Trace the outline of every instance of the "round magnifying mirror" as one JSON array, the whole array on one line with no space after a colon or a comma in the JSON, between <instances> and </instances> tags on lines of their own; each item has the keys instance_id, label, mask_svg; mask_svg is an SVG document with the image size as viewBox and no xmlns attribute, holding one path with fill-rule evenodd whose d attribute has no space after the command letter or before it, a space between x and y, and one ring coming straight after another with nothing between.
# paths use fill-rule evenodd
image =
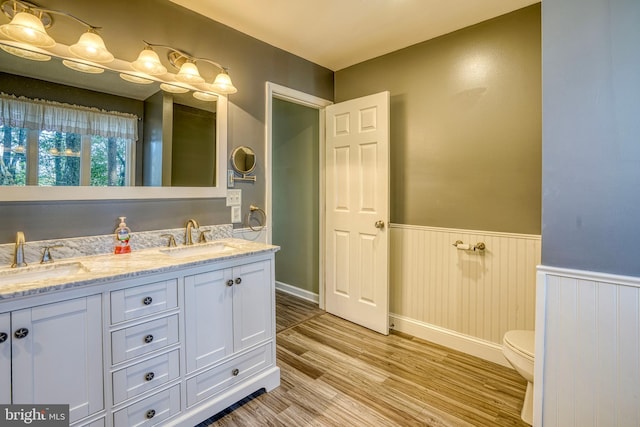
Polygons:
<instances>
[{"instance_id":1,"label":"round magnifying mirror","mask_svg":"<svg viewBox=\"0 0 640 427\"><path fill-rule=\"evenodd\" d=\"M233 168L239 173L244 175L249 173L253 171L256 165L255 152L251 148L244 146L240 146L233 151L231 156Z\"/></svg>"}]
</instances>

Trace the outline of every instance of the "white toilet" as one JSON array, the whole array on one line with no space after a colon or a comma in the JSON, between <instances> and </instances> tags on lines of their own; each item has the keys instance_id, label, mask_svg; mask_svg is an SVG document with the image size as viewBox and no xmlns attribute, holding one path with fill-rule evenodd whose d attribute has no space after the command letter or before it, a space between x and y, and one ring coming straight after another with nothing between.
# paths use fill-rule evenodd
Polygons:
<instances>
[{"instance_id":1,"label":"white toilet","mask_svg":"<svg viewBox=\"0 0 640 427\"><path fill-rule=\"evenodd\" d=\"M521 413L521 419L532 426L533 420L534 366L535 335L534 331L528 330L512 330L505 333L503 340L503 354L510 364L514 367L516 371L528 381L523 407Z\"/></svg>"}]
</instances>

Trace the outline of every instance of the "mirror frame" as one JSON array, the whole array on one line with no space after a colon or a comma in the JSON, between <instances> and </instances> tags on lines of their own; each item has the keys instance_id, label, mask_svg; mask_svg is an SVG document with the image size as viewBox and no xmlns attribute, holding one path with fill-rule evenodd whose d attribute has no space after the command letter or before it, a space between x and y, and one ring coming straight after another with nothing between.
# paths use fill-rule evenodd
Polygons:
<instances>
[{"instance_id":1,"label":"mirror frame","mask_svg":"<svg viewBox=\"0 0 640 427\"><path fill-rule=\"evenodd\" d=\"M199 198L225 198L227 193L228 154L227 149L228 107L228 97L218 93L216 116L216 187L206 187L135 186L121 187L75 186L0 186L0 201L58 201L81 200L115 200L138 199L176 199ZM65 44L57 43L55 47L42 53L66 60L66 48ZM104 68L120 72L130 68L129 64L117 58L109 66ZM2 40L2 43L11 45L10 41Z\"/></svg>"},{"instance_id":2,"label":"mirror frame","mask_svg":"<svg viewBox=\"0 0 640 427\"><path fill-rule=\"evenodd\" d=\"M159 186L155 187L143 186L114 187L72 186L0 186L0 201L44 201L87 200L154 199L205 198L225 198L227 191L226 183L227 171L227 125L228 101L226 96L220 94L217 101L216 124L216 187L175 187Z\"/></svg>"}]
</instances>

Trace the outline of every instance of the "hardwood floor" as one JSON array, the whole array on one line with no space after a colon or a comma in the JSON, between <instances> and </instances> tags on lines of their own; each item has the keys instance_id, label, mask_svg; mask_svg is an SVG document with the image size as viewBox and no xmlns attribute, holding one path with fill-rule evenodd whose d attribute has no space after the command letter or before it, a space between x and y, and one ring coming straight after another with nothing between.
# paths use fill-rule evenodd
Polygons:
<instances>
[{"instance_id":1,"label":"hardwood floor","mask_svg":"<svg viewBox=\"0 0 640 427\"><path fill-rule=\"evenodd\" d=\"M513 370L395 331L388 336L378 334L326 313L313 304L279 292L277 296L277 363L281 370L281 386L269 393L257 393L206 421L198 426L475 426L525 426L519 415L526 386L525 381Z\"/></svg>"}]
</instances>

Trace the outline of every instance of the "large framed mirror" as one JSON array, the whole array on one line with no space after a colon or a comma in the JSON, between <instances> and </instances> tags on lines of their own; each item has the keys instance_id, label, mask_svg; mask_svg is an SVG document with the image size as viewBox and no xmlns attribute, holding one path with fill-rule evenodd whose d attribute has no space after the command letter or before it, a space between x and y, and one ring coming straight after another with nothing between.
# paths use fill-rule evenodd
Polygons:
<instances>
[{"instance_id":1,"label":"large framed mirror","mask_svg":"<svg viewBox=\"0 0 640 427\"><path fill-rule=\"evenodd\" d=\"M36 137L29 136L31 143L16 147L6 136L8 132L1 128L0 155L8 159L11 151L24 150L24 173L15 185L0 183L0 200L7 201L139 199L158 198L226 198L227 152L227 97L221 94L214 100L197 100L189 94L180 95L161 91L158 81L147 84L122 79L117 71L106 69L98 74L83 73L71 70L62 64L62 58L53 57L47 61L35 61L17 57L0 49L0 92L18 99L92 108L99 111L120 112L118 105L134 105L122 112L129 115L132 107L138 122L138 134L128 153L127 166L117 171L108 170L109 175L119 174L126 183L114 185L106 179L96 178L94 160L71 145L43 148ZM72 185L65 185L64 181L47 178L42 171L46 156L52 157L50 169L77 167L76 178ZM0 48L12 44L0 40ZM86 143L78 137L77 148ZM26 159L28 150L31 154L30 166ZM124 154L111 154L123 158ZM38 150L45 154L39 157Z\"/></svg>"}]
</instances>

